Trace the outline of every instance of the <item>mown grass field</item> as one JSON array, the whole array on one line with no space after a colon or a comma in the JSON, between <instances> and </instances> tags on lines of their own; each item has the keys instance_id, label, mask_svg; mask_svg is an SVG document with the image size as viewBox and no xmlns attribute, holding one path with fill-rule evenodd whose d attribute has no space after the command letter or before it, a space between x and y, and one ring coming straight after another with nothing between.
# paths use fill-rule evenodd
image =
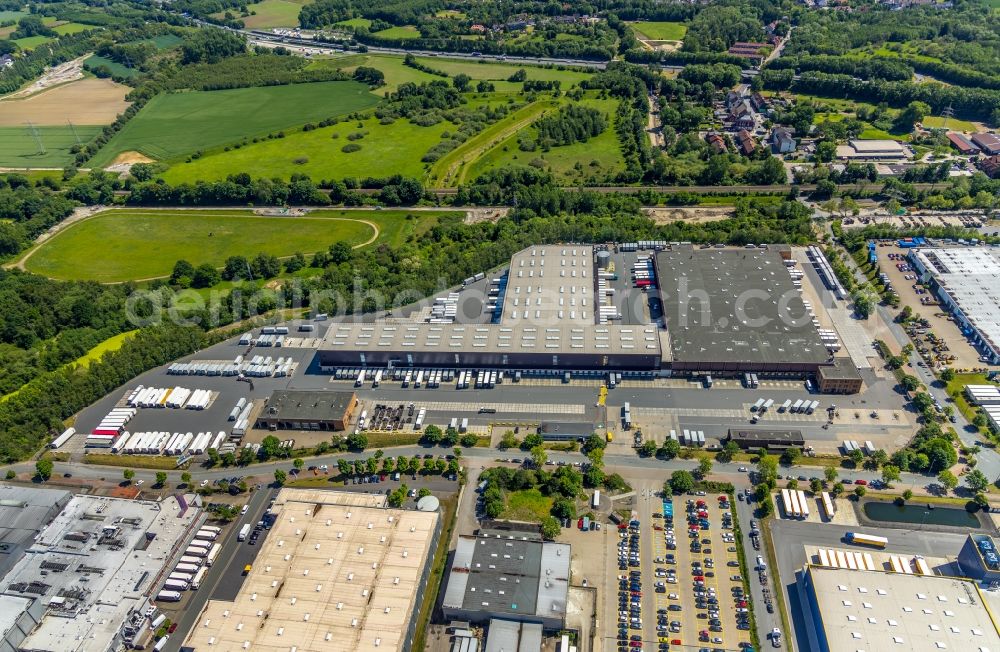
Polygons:
<instances>
[{"instance_id":1,"label":"mown grass field","mask_svg":"<svg viewBox=\"0 0 1000 652\"><path fill-rule=\"evenodd\" d=\"M976 124L972 122L958 119L953 117L949 118L934 116L927 116L922 121L923 126L929 128L946 128L952 131L965 131L974 132L979 130Z\"/></svg>"},{"instance_id":2,"label":"mown grass field","mask_svg":"<svg viewBox=\"0 0 1000 652\"><path fill-rule=\"evenodd\" d=\"M116 351L121 348L125 341L139 330L133 330L127 332L121 333L105 340L90 350L71 364L79 365L83 367L88 367L92 362L97 361L107 352Z\"/></svg>"},{"instance_id":3,"label":"mown grass field","mask_svg":"<svg viewBox=\"0 0 1000 652\"><path fill-rule=\"evenodd\" d=\"M95 54L85 59L85 64L90 67L94 67L103 66L110 70L113 76L117 78L121 78L130 79L140 74L139 70L125 66L113 60Z\"/></svg>"},{"instance_id":4,"label":"mown grass field","mask_svg":"<svg viewBox=\"0 0 1000 652\"><path fill-rule=\"evenodd\" d=\"M648 40L671 40L678 41L682 40L686 34L687 27L683 23L673 22L661 22L639 21L630 24L633 30L638 36L646 38Z\"/></svg>"},{"instance_id":5,"label":"mown grass field","mask_svg":"<svg viewBox=\"0 0 1000 652\"><path fill-rule=\"evenodd\" d=\"M625 165L613 124L614 114L617 107L617 100L586 98L578 103L598 109L606 115L608 126L601 134L587 141L551 148L547 153L539 149L532 152L521 151L517 145L523 130L509 137L487 151L467 169L466 179L471 180L490 170L512 164L525 165L541 163L544 168L552 173L560 184L573 185L578 183L599 182L610 180ZM534 128L528 128L526 134L532 137L536 136Z\"/></svg>"},{"instance_id":6,"label":"mown grass field","mask_svg":"<svg viewBox=\"0 0 1000 652\"><path fill-rule=\"evenodd\" d=\"M124 209L103 212L69 227L27 254L25 266L29 271L59 279L82 279L110 282L145 279L169 275L176 261L183 258L196 266L205 263L221 267L228 256L235 255L252 256L260 252L280 256L324 250L335 242L343 240L355 246L370 241L378 233L377 241L396 246L424 232L443 218L461 219L461 213L448 212L364 211L329 210L312 212L303 217L262 217L245 210L187 211Z\"/></svg>"},{"instance_id":7,"label":"mown grass field","mask_svg":"<svg viewBox=\"0 0 1000 652\"><path fill-rule=\"evenodd\" d=\"M375 36L388 39L415 39L420 38L420 33L416 27L407 25L408 26L396 26L374 33Z\"/></svg>"},{"instance_id":8,"label":"mown grass field","mask_svg":"<svg viewBox=\"0 0 1000 652\"><path fill-rule=\"evenodd\" d=\"M0 127L0 167L25 168L61 168L71 163L74 158L70 150L77 142L77 137L86 144L100 132L101 126L75 126L75 134L69 126L44 126L36 127L38 136L44 146L45 152L41 153L34 137L26 125L21 127Z\"/></svg>"},{"instance_id":9,"label":"mown grass field","mask_svg":"<svg viewBox=\"0 0 1000 652\"><path fill-rule=\"evenodd\" d=\"M269 140L226 152L219 152L190 162L175 165L161 176L171 183L218 180L237 172L251 170L255 176L288 178L294 173L305 173L318 180L349 177L384 176L397 173L416 178L422 177L427 166L420 158L435 144L441 141L441 133L456 128L452 123L444 122L428 127L417 126L402 118L389 125L380 125L377 118L369 118L360 129L356 120L310 131L290 133L283 139ZM350 143L360 146L360 151L345 153L341 148ZM360 140L349 140L348 135L365 134Z\"/></svg>"},{"instance_id":10,"label":"mown grass field","mask_svg":"<svg viewBox=\"0 0 1000 652\"><path fill-rule=\"evenodd\" d=\"M161 94L152 99L93 159L92 164L99 167L109 165L121 152L136 151L158 160L177 158L256 136L262 136L311 121L316 121L373 106L379 100L364 85L354 82L323 82L317 83L204 92L199 91Z\"/></svg>"},{"instance_id":11,"label":"mown grass field","mask_svg":"<svg viewBox=\"0 0 1000 652\"><path fill-rule=\"evenodd\" d=\"M364 18L354 18L336 23L335 26L339 26L353 28L363 27L367 29L371 26L372 22L371 20Z\"/></svg>"},{"instance_id":12,"label":"mown grass field","mask_svg":"<svg viewBox=\"0 0 1000 652\"><path fill-rule=\"evenodd\" d=\"M299 13L303 5L311 4L312 0L263 0L265 1L247 5L247 10L253 13L248 17L239 16L247 29L267 29L277 27L295 27L299 25ZM222 17L225 12L215 15Z\"/></svg>"}]
</instances>

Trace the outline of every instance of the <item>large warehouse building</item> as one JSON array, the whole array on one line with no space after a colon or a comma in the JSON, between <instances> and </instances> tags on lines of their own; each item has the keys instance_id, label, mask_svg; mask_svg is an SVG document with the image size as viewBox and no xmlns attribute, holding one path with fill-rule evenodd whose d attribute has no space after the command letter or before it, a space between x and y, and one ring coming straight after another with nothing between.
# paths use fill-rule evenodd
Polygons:
<instances>
[{"instance_id":1,"label":"large warehouse building","mask_svg":"<svg viewBox=\"0 0 1000 652\"><path fill-rule=\"evenodd\" d=\"M565 624L570 576L571 547L567 544L543 541L536 529L532 531L515 529L497 530L484 529L473 535L461 535L450 568L442 608L445 618L484 624L494 618L539 624L548 630L561 629Z\"/></svg>"},{"instance_id":2,"label":"large warehouse building","mask_svg":"<svg viewBox=\"0 0 1000 652\"><path fill-rule=\"evenodd\" d=\"M409 651L434 553L441 531L440 513L387 508L385 495L285 488L278 495L274 505L275 521L234 601L209 600L181 648L186 651L209 652L213 650L254 650L312 652Z\"/></svg>"},{"instance_id":3,"label":"large warehouse building","mask_svg":"<svg viewBox=\"0 0 1000 652\"><path fill-rule=\"evenodd\" d=\"M1000 364L1000 250L982 247L954 247L950 248L920 248L912 250L909 257L922 282L929 283L934 292L955 317L960 328L970 336L990 364Z\"/></svg>"},{"instance_id":4,"label":"large warehouse building","mask_svg":"<svg viewBox=\"0 0 1000 652\"><path fill-rule=\"evenodd\" d=\"M463 324L456 311L443 309L425 321L396 319L364 323L340 323L329 326L317 354L320 368L393 368L502 369L544 374L621 372L633 376L713 374L734 375L750 372L795 375L813 374L834 361L809 314L779 248L714 248L664 244L646 253L629 253L616 269L613 257L636 251L635 244L616 247L560 245L530 247L512 256L510 268L494 279L482 304L487 318ZM457 294L439 301L456 301Z\"/></svg>"},{"instance_id":5,"label":"large warehouse building","mask_svg":"<svg viewBox=\"0 0 1000 652\"><path fill-rule=\"evenodd\" d=\"M980 652L1000 649L1000 636L990 610L974 581L950 577L839 569L810 566L800 575L799 587L804 599L802 608L809 632L808 641L798 641L801 649L816 652L878 651L935 652L947 651Z\"/></svg>"}]
</instances>

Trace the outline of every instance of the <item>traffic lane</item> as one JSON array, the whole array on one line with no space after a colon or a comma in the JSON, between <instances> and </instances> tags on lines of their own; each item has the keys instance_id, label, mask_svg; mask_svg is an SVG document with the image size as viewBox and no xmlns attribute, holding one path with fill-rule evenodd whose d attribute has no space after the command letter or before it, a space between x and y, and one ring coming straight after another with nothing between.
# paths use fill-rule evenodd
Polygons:
<instances>
[{"instance_id":1,"label":"traffic lane","mask_svg":"<svg viewBox=\"0 0 1000 652\"><path fill-rule=\"evenodd\" d=\"M767 612L763 591L763 586L759 581L757 573L752 568L755 564L756 555L760 555L767 559L764 537L759 537L761 547L759 551L755 550L750 535L750 524L754 517L753 511L755 503L737 500L736 513L748 568L744 569L752 601L758 637L759 641L763 644L768 634L776 627L780 627L780 616L777 612L777 604L774 613Z\"/></svg>"},{"instance_id":2,"label":"traffic lane","mask_svg":"<svg viewBox=\"0 0 1000 652\"><path fill-rule=\"evenodd\" d=\"M164 648L165 652L177 652L187 635L194 626L206 603L211 599L223 599L217 594L220 584L228 580L235 571L242 577L242 567L233 568L237 548L242 545L237 539L236 534L244 522L260 520L266 507L277 493L276 489L254 491L248 503L250 507L246 516L229 525L217 560L208 570L200 588L196 591L191 591L179 619L175 620L179 625Z\"/></svg>"}]
</instances>

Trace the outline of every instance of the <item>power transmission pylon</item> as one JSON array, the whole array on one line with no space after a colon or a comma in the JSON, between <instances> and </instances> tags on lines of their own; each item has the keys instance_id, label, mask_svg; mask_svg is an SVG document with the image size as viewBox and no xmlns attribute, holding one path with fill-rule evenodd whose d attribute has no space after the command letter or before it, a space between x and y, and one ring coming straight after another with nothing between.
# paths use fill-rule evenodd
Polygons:
<instances>
[{"instance_id":1,"label":"power transmission pylon","mask_svg":"<svg viewBox=\"0 0 1000 652\"><path fill-rule=\"evenodd\" d=\"M953 108L950 104L949 106L942 110L942 116L944 119L942 124L942 128L946 129L947 127L948 119L954 117L954 112Z\"/></svg>"},{"instance_id":2,"label":"power transmission pylon","mask_svg":"<svg viewBox=\"0 0 1000 652\"><path fill-rule=\"evenodd\" d=\"M28 120L27 125L28 123L29 132L32 136L35 141L38 148L38 153L43 155L47 153L40 136L36 128L32 122Z\"/></svg>"},{"instance_id":3,"label":"power transmission pylon","mask_svg":"<svg viewBox=\"0 0 1000 652\"><path fill-rule=\"evenodd\" d=\"M77 144L81 144L82 142L74 126L70 120L66 120L70 129Z\"/></svg>"}]
</instances>

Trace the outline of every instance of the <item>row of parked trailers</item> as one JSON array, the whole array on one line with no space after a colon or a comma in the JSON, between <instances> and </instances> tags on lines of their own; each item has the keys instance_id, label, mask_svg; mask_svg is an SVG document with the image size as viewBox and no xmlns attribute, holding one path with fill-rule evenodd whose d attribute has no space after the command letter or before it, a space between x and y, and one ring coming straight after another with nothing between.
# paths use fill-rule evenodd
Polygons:
<instances>
[{"instance_id":1,"label":"row of parked trailers","mask_svg":"<svg viewBox=\"0 0 1000 652\"><path fill-rule=\"evenodd\" d=\"M820 565L825 567L855 570L866 570L871 571L882 570L877 567L871 554L853 551L828 549L820 548L818 554Z\"/></svg>"},{"instance_id":2,"label":"row of parked trailers","mask_svg":"<svg viewBox=\"0 0 1000 652\"><path fill-rule=\"evenodd\" d=\"M821 249L814 245L810 245L807 250L807 255L826 286L839 300L846 300L848 294L837 277L825 255Z\"/></svg>"},{"instance_id":3,"label":"row of parked trailers","mask_svg":"<svg viewBox=\"0 0 1000 652\"><path fill-rule=\"evenodd\" d=\"M249 421L253 407L252 403L241 397L241 398L234 407L230 414L229 420L234 421L234 426L231 431L231 435L239 437L245 435L249 427Z\"/></svg>"},{"instance_id":4,"label":"row of parked trailers","mask_svg":"<svg viewBox=\"0 0 1000 652\"><path fill-rule=\"evenodd\" d=\"M781 489L782 506L787 518L793 518L803 520L808 519L810 512L807 499L803 490L797 490Z\"/></svg>"},{"instance_id":5,"label":"row of parked trailers","mask_svg":"<svg viewBox=\"0 0 1000 652\"><path fill-rule=\"evenodd\" d=\"M244 364L242 368L243 375L253 377L286 377L291 375L295 363L292 358L280 357L276 360L270 356L255 355L249 362Z\"/></svg>"},{"instance_id":6,"label":"row of parked trailers","mask_svg":"<svg viewBox=\"0 0 1000 652\"><path fill-rule=\"evenodd\" d=\"M221 551L221 544L215 542L222 531L217 527L205 526L198 531L173 570L167 577L157 597L159 601L175 602L181 599L183 591L199 589L210 566L212 566Z\"/></svg>"},{"instance_id":7,"label":"row of parked trailers","mask_svg":"<svg viewBox=\"0 0 1000 652\"><path fill-rule=\"evenodd\" d=\"M844 440L843 447L845 453L849 455L853 450L860 450L865 454L870 455L874 453L876 449L872 441L865 441L862 447L856 440Z\"/></svg>"},{"instance_id":8,"label":"row of parked trailers","mask_svg":"<svg viewBox=\"0 0 1000 652\"><path fill-rule=\"evenodd\" d=\"M178 362L168 366L167 371L168 375L190 375L213 376L235 376L240 373L240 362L191 362L183 363ZM243 361L241 355L239 361Z\"/></svg>"},{"instance_id":9,"label":"row of parked trailers","mask_svg":"<svg viewBox=\"0 0 1000 652\"><path fill-rule=\"evenodd\" d=\"M670 438L684 446L703 447L706 441L704 432L687 429L683 429L679 435L676 430L671 429L670 434Z\"/></svg>"},{"instance_id":10,"label":"row of parked trailers","mask_svg":"<svg viewBox=\"0 0 1000 652\"><path fill-rule=\"evenodd\" d=\"M141 385L131 392L126 402L130 408L181 408L201 410L206 408L212 401L212 391L202 389L194 390L178 386L170 388L145 387Z\"/></svg>"},{"instance_id":11,"label":"row of parked trailers","mask_svg":"<svg viewBox=\"0 0 1000 652\"><path fill-rule=\"evenodd\" d=\"M117 441L123 432L127 423L134 417L136 410L132 408L115 408L102 418L101 422L89 433L86 439L85 446L93 448L111 448Z\"/></svg>"},{"instance_id":12,"label":"row of parked trailers","mask_svg":"<svg viewBox=\"0 0 1000 652\"><path fill-rule=\"evenodd\" d=\"M181 455L185 454L196 455L203 455L210 447L218 450L227 437L226 433L222 432L215 434L208 432L195 433L145 432L129 433L124 434L112 448L113 452L132 455Z\"/></svg>"}]
</instances>

